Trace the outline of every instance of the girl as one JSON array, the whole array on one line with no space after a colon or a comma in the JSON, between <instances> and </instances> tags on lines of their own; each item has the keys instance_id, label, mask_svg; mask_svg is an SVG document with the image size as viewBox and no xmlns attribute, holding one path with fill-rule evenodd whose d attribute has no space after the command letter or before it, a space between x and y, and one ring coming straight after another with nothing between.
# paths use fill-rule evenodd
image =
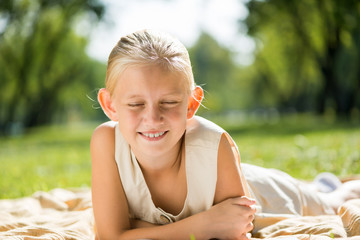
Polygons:
<instances>
[{"instance_id":1,"label":"girl","mask_svg":"<svg viewBox=\"0 0 360 240\"><path fill-rule=\"evenodd\" d=\"M285 174L249 165L243 165L245 177L242 172L238 150L230 136L222 129L209 121L195 115L203 97L202 89L195 85L188 53L184 46L177 40L165 34L148 31L140 31L121 38L109 56L106 79L106 88L99 91L98 100L104 112L113 121L102 124L94 131L91 141L92 171L92 199L98 239L189 239L192 234L198 239L248 239L247 233L252 230L255 211L255 200L249 197L254 196L257 200L258 215L255 221L261 227L264 219L272 217L281 219L289 214L295 215L333 213L333 209L318 195L304 190L301 184Z\"/></svg>"}]
</instances>

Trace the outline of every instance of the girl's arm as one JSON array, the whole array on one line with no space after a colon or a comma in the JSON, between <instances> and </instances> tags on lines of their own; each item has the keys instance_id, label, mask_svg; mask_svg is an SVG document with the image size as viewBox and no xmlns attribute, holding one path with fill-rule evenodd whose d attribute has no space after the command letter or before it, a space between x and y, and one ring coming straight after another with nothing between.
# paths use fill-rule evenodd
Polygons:
<instances>
[{"instance_id":1,"label":"girl's arm","mask_svg":"<svg viewBox=\"0 0 360 240\"><path fill-rule=\"evenodd\" d=\"M152 239L189 239L192 234L199 240L202 239L219 238L224 239L245 239L243 233L252 230L249 226L244 225L239 219L249 215L249 207L252 203L249 199L239 197L226 200L214 206L209 210L192 216L177 222L166 225L158 226L147 224L143 228L131 229L141 222L130 222L127 202L115 161L114 154L115 150L114 141L114 127L108 124L103 124L94 131L91 142L92 172L92 194L93 208L96 226L96 234L99 239L139 239L143 238Z\"/></svg>"},{"instance_id":2,"label":"girl's arm","mask_svg":"<svg viewBox=\"0 0 360 240\"><path fill-rule=\"evenodd\" d=\"M115 239L114 236L119 235L126 229L130 229L130 222L128 216L128 208L127 203L115 160L115 133L114 126L109 122L101 125L95 130L92 136L90 145L92 164L92 172L91 187L93 208L96 226L96 232L98 236L101 236L101 239Z\"/></svg>"},{"instance_id":3,"label":"girl's arm","mask_svg":"<svg viewBox=\"0 0 360 240\"><path fill-rule=\"evenodd\" d=\"M245 197L249 199L250 195L247 186L246 181L241 171L240 162L240 156L235 144L231 137L225 132L220 139L218 154L217 171L217 182L214 200L214 205L215 205L227 199L241 196ZM250 231L253 227L253 223L252 223L256 209L255 208L255 202L253 199L251 204L241 206L246 210L242 216L237 219L237 224L239 224ZM247 233L244 231L243 235Z\"/></svg>"},{"instance_id":4,"label":"girl's arm","mask_svg":"<svg viewBox=\"0 0 360 240\"><path fill-rule=\"evenodd\" d=\"M137 239L141 238L152 239L189 239L192 234L197 240L220 239L235 239L243 240L247 239L245 233L251 230L253 226L246 226L239 221L244 215L248 215L249 207L244 206L253 204L254 202L245 197L234 198L228 199L214 206L208 210L191 216L179 221L165 225L158 225L158 226L148 223L140 221L138 222L146 223L145 228L141 228L124 231L118 239ZM250 210L252 215L254 211ZM250 222L253 219L249 219Z\"/></svg>"},{"instance_id":5,"label":"girl's arm","mask_svg":"<svg viewBox=\"0 0 360 240\"><path fill-rule=\"evenodd\" d=\"M226 199L233 197L243 196L250 197L250 195L247 186L246 181L241 171L240 162L240 156L234 142L228 134L224 133L221 137L219 145L218 157L217 168L217 182L215 195L214 204L216 204Z\"/></svg>"}]
</instances>

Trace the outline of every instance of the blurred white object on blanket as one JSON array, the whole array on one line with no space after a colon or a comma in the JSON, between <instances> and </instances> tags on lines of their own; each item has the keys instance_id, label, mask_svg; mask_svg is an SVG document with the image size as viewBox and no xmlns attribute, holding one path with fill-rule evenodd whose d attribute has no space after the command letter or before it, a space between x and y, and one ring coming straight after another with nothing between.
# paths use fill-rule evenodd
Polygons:
<instances>
[{"instance_id":1,"label":"blurred white object on blanket","mask_svg":"<svg viewBox=\"0 0 360 240\"><path fill-rule=\"evenodd\" d=\"M331 173L327 172L323 172L316 176L313 182L312 183L317 191L325 193L331 192L336 190L342 184L338 177Z\"/></svg>"}]
</instances>

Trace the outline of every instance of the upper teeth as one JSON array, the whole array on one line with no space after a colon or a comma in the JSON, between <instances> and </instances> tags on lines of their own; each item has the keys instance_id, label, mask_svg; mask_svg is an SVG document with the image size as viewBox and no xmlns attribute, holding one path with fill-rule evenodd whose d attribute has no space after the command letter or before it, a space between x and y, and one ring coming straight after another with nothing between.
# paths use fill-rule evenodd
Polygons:
<instances>
[{"instance_id":1,"label":"upper teeth","mask_svg":"<svg viewBox=\"0 0 360 240\"><path fill-rule=\"evenodd\" d=\"M166 132L160 132L156 133L152 134L154 133L143 133L144 136L152 138L161 136Z\"/></svg>"}]
</instances>

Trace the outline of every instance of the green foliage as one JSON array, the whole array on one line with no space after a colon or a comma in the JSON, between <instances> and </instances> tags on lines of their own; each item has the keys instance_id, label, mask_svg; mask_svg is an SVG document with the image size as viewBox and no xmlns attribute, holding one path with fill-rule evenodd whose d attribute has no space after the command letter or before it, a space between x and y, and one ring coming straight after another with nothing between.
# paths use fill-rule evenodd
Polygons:
<instances>
[{"instance_id":1,"label":"green foliage","mask_svg":"<svg viewBox=\"0 0 360 240\"><path fill-rule=\"evenodd\" d=\"M193 68L195 82L199 85L202 86L205 91L205 98L203 104L213 112L219 112L231 108L232 102L227 96L231 95L233 94L227 94L231 89L232 79L233 81L232 75L235 68L232 58L231 52L227 49L221 46L209 35L205 33L202 33L195 45L190 48L189 52Z\"/></svg>"},{"instance_id":2,"label":"green foliage","mask_svg":"<svg viewBox=\"0 0 360 240\"><path fill-rule=\"evenodd\" d=\"M360 11L360 5L357 1L339 2L334 0L317 2L310 0L300 1L271 0L267 1L248 1L249 14L245 22L248 28L248 32L257 43L254 63L249 66L239 66L234 63L232 51L220 45L208 34L202 33L195 45L189 51L193 66L195 81L205 89L205 100L203 104L213 113L224 113L239 110L270 109L274 108L280 111L315 112L322 114L333 114L340 117L351 118L358 118L360 106L360 68L358 68L360 57ZM201 114L207 111L201 110Z\"/></svg>"},{"instance_id":3,"label":"green foliage","mask_svg":"<svg viewBox=\"0 0 360 240\"><path fill-rule=\"evenodd\" d=\"M84 37L78 36L73 29L80 16L91 15L101 17L103 7L95 1L83 0L68 1L58 0L51 1L43 0L29 1L22 0L18 1L3 1L0 5L0 19L5 22L5 27L0 30L0 68L6 71L0 71L0 87L5 94L0 95L0 133L9 133L9 129L16 123L25 127L35 126L48 123L56 120L60 121L66 119L70 106L78 110L84 106L78 103L83 102L87 95L99 84L99 77L104 78L105 70L100 69L104 65L90 59L85 52L87 41ZM71 96L65 96L68 91L72 92Z\"/></svg>"},{"instance_id":4,"label":"green foliage","mask_svg":"<svg viewBox=\"0 0 360 240\"><path fill-rule=\"evenodd\" d=\"M360 86L359 82L360 74L359 64L360 58L360 2L353 0L346 1L328 0L314 1L310 0L298 1L276 0L252 1L247 2L249 14L246 20L250 35L256 39L258 46L255 63L250 68L253 73L252 79L253 83L251 91L255 93L253 100L256 105L268 107L275 106L281 109L292 107L300 111L313 110L323 114L327 109L334 109L338 115L349 116L354 109L360 109Z\"/></svg>"}]
</instances>

